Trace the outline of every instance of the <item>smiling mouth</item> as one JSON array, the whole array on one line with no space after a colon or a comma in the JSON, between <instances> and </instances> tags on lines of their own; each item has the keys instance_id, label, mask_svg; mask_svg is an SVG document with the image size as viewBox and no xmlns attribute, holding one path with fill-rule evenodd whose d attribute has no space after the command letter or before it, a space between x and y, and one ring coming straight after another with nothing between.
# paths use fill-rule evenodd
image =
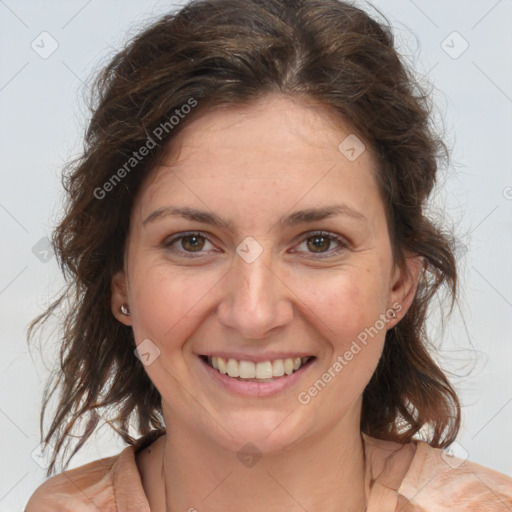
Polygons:
<instances>
[{"instance_id":1,"label":"smiling mouth","mask_svg":"<svg viewBox=\"0 0 512 512\"><path fill-rule=\"evenodd\" d=\"M221 357L201 355L200 358L209 366L220 373L237 380L261 382L262 381L269 381L295 373L313 361L316 356L311 356L280 359L255 363L251 361L230 359L226 359Z\"/></svg>"}]
</instances>

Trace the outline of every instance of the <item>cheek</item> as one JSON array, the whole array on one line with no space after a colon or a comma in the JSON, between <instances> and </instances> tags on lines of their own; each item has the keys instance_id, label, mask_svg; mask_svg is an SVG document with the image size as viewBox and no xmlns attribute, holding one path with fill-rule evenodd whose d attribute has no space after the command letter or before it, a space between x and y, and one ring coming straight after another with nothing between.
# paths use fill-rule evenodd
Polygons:
<instances>
[{"instance_id":1,"label":"cheek","mask_svg":"<svg viewBox=\"0 0 512 512\"><path fill-rule=\"evenodd\" d=\"M180 347L181 343L192 330L197 321L198 315L204 315L209 302L215 291L215 286L219 280L218 276L202 272L172 270L170 267L160 267L156 266L139 273L132 284L133 295L131 301L133 312L132 318L134 334L137 341L148 337L161 348L171 349Z\"/></svg>"},{"instance_id":2,"label":"cheek","mask_svg":"<svg viewBox=\"0 0 512 512\"><path fill-rule=\"evenodd\" d=\"M300 404L312 404L312 413L319 422L329 426L346 413L353 401L361 397L378 364L382 351L385 338L386 327L380 318L386 307L386 284L377 268L373 267L373 271L369 271L367 267L352 267L343 272L332 273L329 278L315 279L314 283L307 280L302 280L304 296L309 295L306 309L310 311L308 319L322 335L327 350L316 372L305 385L298 397Z\"/></svg>"},{"instance_id":3,"label":"cheek","mask_svg":"<svg viewBox=\"0 0 512 512\"><path fill-rule=\"evenodd\" d=\"M377 271L371 271L368 267L352 268L306 279L302 275L300 284L301 296L304 303L311 312L310 318L316 318L316 325L334 345L341 345L342 348L366 329L372 327L385 310L387 301L386 286L381 278L382 274Z\"/></svg>"},{"instance_id":4,"label":"cheek","mask_svg":"<svg viewBox=\"0 0 512 512\"><path fill-rule=\"evenodd\" d=\"M132 284L133 294L131 298L133 306L132 325L137 345L148 338L159 349L158 355L151 364L144 366L147 374L160 393L170 403L178 404L183 393L178 383L189 371L189 361L183 358L183 346L203 319L209 312L214 303L215 287L219 280L217 276L172 270L168 267L146 268Z\"/></svg>"}]
</instances>

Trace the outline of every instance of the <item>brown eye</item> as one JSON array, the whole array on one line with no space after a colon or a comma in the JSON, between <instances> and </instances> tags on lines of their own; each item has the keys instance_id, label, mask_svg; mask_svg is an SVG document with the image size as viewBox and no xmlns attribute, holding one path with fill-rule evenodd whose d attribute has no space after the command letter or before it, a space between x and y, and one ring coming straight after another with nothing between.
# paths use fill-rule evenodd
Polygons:
<instances>
[{"instance_id":1,"label":"brown eye","mask_svg":"<svg viewBox=\"0 0 512 512\"><path fill-rule=\"evenodd\" d=\"M201 236L197 235L190 235L181 238L181 245L183 249L187 251L192 252L200 251L204 246L205 242L205 238Z\"/></svg>"},{"instance_id":2,"label":"brown eye","mask_svg":"<svg viewBox=\"0 0 512 512\"><path fill-rule=\"evenodd\" d=\"M325 236L316 235L308 238L308 247L314 252L324 252L324 250L328 250L332 242L333 241L331 237Z\"/></svg>"},{"instance_id":3,"label":"brown eye","mask_svg":"<svg viewBox=\"0 0 512 512\"><path fill-rule=\"evenodd\" d=\"M315 259L326 258L337 255L350 247L349 243L339 236L337 235L322 231L322 232L311 233L291 252L303 252L310 256L310 258ZM332 249L333 244L338 246L333 248ZM299 250L302 246L303 250Z\"/></svg>"},{"instance_id":4,"label":"brown eye","mask_svg":"<svg viewBox=\"0 0 512 512\"><path fill-rule=\"evenodd\" d=\"M188 257L196 257L205 256L212 250L208 248L207 244L213 245L208 239L208 238L200 233L183 233L173 237L169 240L165 240L162 244L163 248L168 251L179 256ZM218 252L214 247L213 252Z\"/></svg>"}]
</instances>

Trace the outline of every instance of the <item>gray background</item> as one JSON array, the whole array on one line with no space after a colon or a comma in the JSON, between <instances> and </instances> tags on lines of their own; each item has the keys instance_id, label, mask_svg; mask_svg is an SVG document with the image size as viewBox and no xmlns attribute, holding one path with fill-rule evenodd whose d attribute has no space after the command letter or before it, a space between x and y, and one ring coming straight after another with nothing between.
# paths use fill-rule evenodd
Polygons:
<instances>
[{"instance_id":1,"label":"gray background","mask_svg":"<svg viewBox=\"0 0 512 512\"><path fill-rule=\"evenodd\" d=\"M436 123L444 131L453 156L450 168L442 170L434 214L452 226L458 238L462 294L455 312L442 332L435 310L429 327L440 353L440 362L454 373L453 379L464 406L462 430L452 453L512 475L512 403L511 360L512 273L510 263L512 244L512 71L510 65L512 50L512 0L476 0L470 1L382 0L374 3L393 23L401 52L418 72L432 82L437 109ZM2 392L0 404L1 458L0 511L20 510L37 485L43 481L45 460L32 455L39 445L38 416L43 382L54 357L54 347L45 344L42 356L36 346L30 353L25 340L27 324L57 292L62 283L55 257L47 251L46 238L60 213L62 194L59 175L63 164L79 152L81 136L86 125L86 110L80 100L84 83L121 43L147 20L172 8L172 2L75 0L65 2L0 0L0 221L2 240L0 275L0 379ZM119 452L123 445L104 429L93 443L74 459L72 466ZM48 56L53 44L59 46Z\"/></svg>"}]
</instances>

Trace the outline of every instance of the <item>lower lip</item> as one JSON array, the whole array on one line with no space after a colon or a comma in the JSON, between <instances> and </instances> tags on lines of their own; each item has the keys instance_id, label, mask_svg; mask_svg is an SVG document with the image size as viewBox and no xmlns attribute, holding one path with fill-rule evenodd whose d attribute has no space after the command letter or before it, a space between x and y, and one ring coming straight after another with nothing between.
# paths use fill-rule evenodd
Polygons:
<instances>
[{"instance_id":1,"label":"lower lip","mask_svg":"<svg viewBox=\"0 0 512 512\"><path fill-rule=\"evenodd\" d=\"M199 361L210 377L216 382L232 393L242 396L257 397L265 397L275 395L291 387L301 379L309 370L314 363L316 358L309 361L297 371L289 375L278 377L273 380L259 382L238 380L227 375L222 374L210 366L199 356Z\"/></svg>"}]
</instances>

